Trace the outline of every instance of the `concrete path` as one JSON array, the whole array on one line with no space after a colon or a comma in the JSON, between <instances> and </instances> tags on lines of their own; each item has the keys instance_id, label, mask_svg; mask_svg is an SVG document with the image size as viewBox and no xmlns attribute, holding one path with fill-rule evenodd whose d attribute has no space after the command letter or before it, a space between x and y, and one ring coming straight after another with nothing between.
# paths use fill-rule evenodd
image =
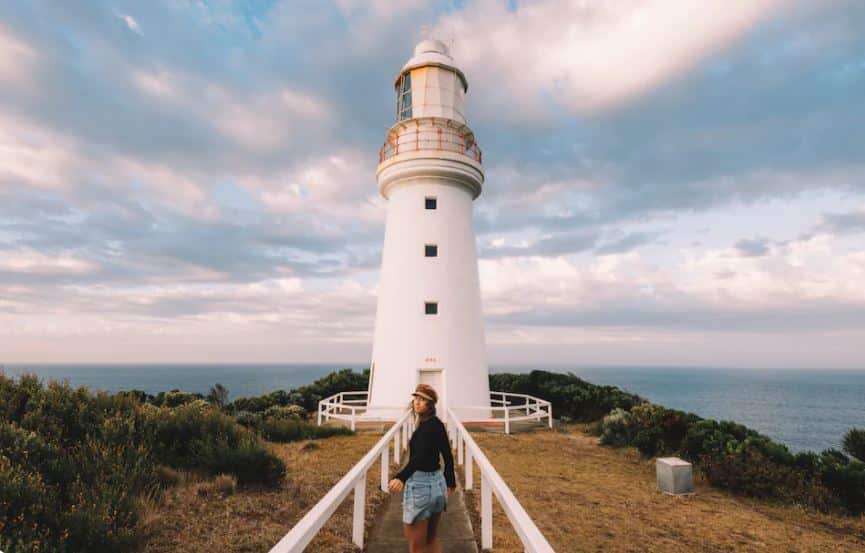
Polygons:
<instances>
[{"instance_id":1,"label":"concrete path","mask_svg":"<svg viewBox=\"0 0 865 553\"><path fill-rule=\"evenodd\" d=\"M443 515L439 525L438 539L441 545L442 553L478 553L477 545L475 541L471 524L465 505L462 488L458 487L455 493L448 500L448 508ZM403 535L402 518L402 494L392 494L386 501L386 505L382 506L383 514L370 533L370 538L365 549L366 553L406 553L408 549L407 541Z\"/></svg>"}]
</instances>

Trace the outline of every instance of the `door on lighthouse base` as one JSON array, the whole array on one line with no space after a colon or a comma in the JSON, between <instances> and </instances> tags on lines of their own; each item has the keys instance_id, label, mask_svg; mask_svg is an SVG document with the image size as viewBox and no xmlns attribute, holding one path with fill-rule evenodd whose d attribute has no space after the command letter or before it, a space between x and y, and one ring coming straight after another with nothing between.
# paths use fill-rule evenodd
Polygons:
<instances>
[{"instance_id":1,"label":"door on lighthouse base","mask_svg":"<svg viewBox=\"0 0 865 553\"><path fill-rule=\"evenodd\" d=\"M438 401L436 406L437 416L444 421L447 406L445 391L444 372L442 368L422 368L418 370L418 378L417 380L419 384L427 384L433 387L438 395Z\"/></svg>"}]
</instances>

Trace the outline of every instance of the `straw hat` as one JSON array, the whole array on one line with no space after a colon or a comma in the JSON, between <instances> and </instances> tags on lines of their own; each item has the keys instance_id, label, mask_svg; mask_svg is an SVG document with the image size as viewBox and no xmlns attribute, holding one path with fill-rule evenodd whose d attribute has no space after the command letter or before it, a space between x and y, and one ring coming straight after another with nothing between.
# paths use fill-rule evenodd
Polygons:
<instances>
[{"instance_id":1,"label":"straw hat","mask_svg":"<svg viewBox=\"0 0 865 553\"><path fill-rule=\"evenodd\" d=\"M434 388L429 385L425 384L418 384L415 390L411 395L421 397L435 404L438 398L437 393Z\"/></svg>"}]
</instances>

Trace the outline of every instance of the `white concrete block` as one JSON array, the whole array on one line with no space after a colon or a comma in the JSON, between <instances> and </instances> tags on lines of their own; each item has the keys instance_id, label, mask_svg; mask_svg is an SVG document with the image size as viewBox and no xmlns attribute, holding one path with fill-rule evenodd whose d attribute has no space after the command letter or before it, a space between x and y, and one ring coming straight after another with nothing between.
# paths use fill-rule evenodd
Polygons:
<instances>
[{"instance_id":1,"label":"white concrete block","mask_svg":"<svg viewBox=\"0 0 865 553\"><path fill-rule=\"evenodd\" d=\"M668 457L656 459L656 476L658 489L663 492L674 495L694 494L693 476L691 463L675 457Z\"/></svg>"}]
</instances>

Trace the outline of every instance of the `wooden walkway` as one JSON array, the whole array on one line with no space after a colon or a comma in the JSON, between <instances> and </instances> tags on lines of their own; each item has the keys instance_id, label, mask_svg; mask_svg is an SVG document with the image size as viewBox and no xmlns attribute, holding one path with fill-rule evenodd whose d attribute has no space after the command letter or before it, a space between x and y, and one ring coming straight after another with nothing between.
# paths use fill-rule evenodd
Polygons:
<instances>
[{"instance_id":1,"label":"wooden walkway","mask_svg":"<svg viewBox=\"0 0 865 553\"><path fill-rule=\"evenodd\" d=\"M439 540L441 547L442 553L479 553L464 500L462 488L458 486L457 490L448 500L448 507L439 524ZM408 549L408 544L403 534L402 515L402 494L391 494L382 508L383 512L370 534L370 538L365 551L369 553L406 553Z\"/></svg>"}]
</instances>

